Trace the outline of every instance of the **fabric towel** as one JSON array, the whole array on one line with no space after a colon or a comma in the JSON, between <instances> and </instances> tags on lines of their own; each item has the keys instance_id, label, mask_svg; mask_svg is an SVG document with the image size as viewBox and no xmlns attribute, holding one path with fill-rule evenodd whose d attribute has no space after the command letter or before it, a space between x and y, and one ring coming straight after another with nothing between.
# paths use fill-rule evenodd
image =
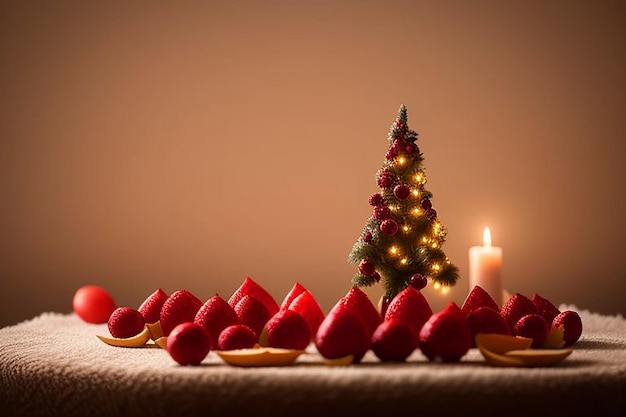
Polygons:
<instances>
[{"instance_id":1,"label":"fabric towel","mask_svg":"<svg viewBox=\"0 0 626 417\"><path fill-rule=\"evenodd\" d=\"M227 365L215 352L210 352L202 365L195 367L180 367L166 351L153 345L137 348L112 347L101 342L95 335L109 335L106 325L87 324L73 314L45 313L28 321L0 329L0 416L225 416L338 415L342 413L358 416L400 416L404 415L463 416L471 415L492 416L626 416L626 320L621 316L605 316L562 304L559 309L577 310L583 319L583 336L573 347L574 352L557 366L540 368L502 368L489 366L476 348L471 349L459 363L447 364L428 361L418 349L403 363L381 363L370 350L360 364L338 367L326 366L312 344L291 366L244 368Z\"/></svg>"}]
</instances>

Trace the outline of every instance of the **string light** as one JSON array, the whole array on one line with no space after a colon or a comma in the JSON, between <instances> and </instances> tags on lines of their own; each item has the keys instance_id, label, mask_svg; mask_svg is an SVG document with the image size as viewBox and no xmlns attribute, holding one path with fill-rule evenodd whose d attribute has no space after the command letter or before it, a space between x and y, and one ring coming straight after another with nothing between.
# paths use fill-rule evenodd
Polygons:
<instances>
[{"instance_id":1,"label":"string light","mask_svg":"<svg viewBox=\"0 0 626 417\"><path fill-rule=\"evenodd\" d=\"M408 259L406 258L402 258L400 262L402 265L406 265L408 263Z\"/></svg>"},{"instance_id":2,"label":"string light","mask_svg":"<svg viewBox=\"0 0 626 417\"><path fill-rule=\"evenodd\" d=\"M450 290L451 289L447 286L442 286L441 289L441 293L444 295L448 294L448 293Z\"/></svg>"},{"instance_id":3,"label":"string light","mask_svg":"<svg viewBox=\"0 0 626 417\"><path fill-rule=\"evenodd\" d=\"M412 210L412 214L416 216L419 216L420 215L420 211L421 211L419 207L414 207Z\"/></svg>"},{"instance_id":4,"label":"string light","mask_svg":"<svg viewBox=\"0 0 626 417\"><path fill-rule=\"evenodd\" d=\"M439 221L435 221L433 224L433 232L435 235L439 235L441 231L441 226L442 226L440 222Z\"/></svg>"},{"instance_id":5,"label":"string light","mask_svg":"<svg viewBox=\"0 0 626 417\"><path fill-rule=\"evenodd\" d=\"M440 271L441 267L438 263L436 263L431 266L431 268L435 271Z\"/></svg>"},{"instance_id":6,"label":"string light","mask_svg":"<svg viewBox=\"0 0 626 417\"><path fill-rule=\"evenodd\" d=\"M418 196L419 198L419 194L420 194L418 189L416 188L415 187L412 191L413 196L417 198Z\"/></svg>"},{"instance_id":7,"label":"string light","mask_svg":"<svg viewBox=\"0 0 626 417\"><path fill-rule=\"evenodd\" d=\"M422 236L421 240L424 244L428 243L428 238L426 236Z\"/></svg>"},{"instance_id":8,"label":"string light","mask_svg":"<svg viewBox=\"0 0 626 417\"><path fill-rule=\"evenodd\" d=\"M397 255L399 254L399 250L397 246L392 246L389 248L389 252L393 255Z\"/></svg>"},{"instance_id":9,"label":"string light","mask_svg":"<svg viewBox=\"0 0 626 417\"><path fill-rule=\"evenodd\" d=\"M406 158L403 156L399 156L397 159L397 161L398 165L403 166L406 162Z\"/></svg>"},{"instance_id":10,"label":"string light","mask_svg":"<svg viewBox=\"0 0 626 417\"><path fill-rule=\"evenodd\" d=\"M426 177L423 172L419 171L415 176L415 180L418 184L422 185L426 183Z\"/></svg>"},{"instance_id":11,"label":"string light","mask_svg":"<svg viewBox=\"0 0 626 417\"><path fill-rule=\"evenodd\" d=\"M438 282L435 282L433 285L433 289L438 291L439 289L440 291L441 286L442 285Z\"/></svg>"},{"instance_id":12,"label":"string light","mask_svg":"<svg viewBox=\"0 0 626 417\"><path fill-rule=\"evenodd\" d=\"M405 225L402 226L402 230L405 232L408 232L410 230L409 226L405 224Z\"/></svg>"}]
</instances>

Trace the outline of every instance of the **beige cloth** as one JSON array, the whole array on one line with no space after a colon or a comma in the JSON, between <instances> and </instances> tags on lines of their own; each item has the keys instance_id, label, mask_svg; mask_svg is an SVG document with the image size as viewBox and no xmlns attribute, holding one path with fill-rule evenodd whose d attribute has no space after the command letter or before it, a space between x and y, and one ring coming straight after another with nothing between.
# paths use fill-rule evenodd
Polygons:
<instances>
[{"instance_id":1,"label":"beige cloth","mask_svg":"<svg viewBox=\"0 0 626 417\"><path fill-rule=\"evenodd\" d=\"M583 334L570 357L554 368L498 368L487 366L477 349L473 349L457 364L429 363L418 349L405 364L381 364L370 350L361 364L344 367L326 367L312 345L293 365L287 367L239 368L227 365L212 351L199 367L179 367L165 351L156 347L120 348L104 345L95 334L109 335L106 326L86 324L74 315L45 313L29 321L0 329L0 415L5 416L226 416L230 415L271 416L339 415L343 413L358 416L468 416L626 416L626 320L620 316L614 317L579 311L583 320ZM572 306L559 306L563 309L576 309Z\"/></svg>"}]
</instances>

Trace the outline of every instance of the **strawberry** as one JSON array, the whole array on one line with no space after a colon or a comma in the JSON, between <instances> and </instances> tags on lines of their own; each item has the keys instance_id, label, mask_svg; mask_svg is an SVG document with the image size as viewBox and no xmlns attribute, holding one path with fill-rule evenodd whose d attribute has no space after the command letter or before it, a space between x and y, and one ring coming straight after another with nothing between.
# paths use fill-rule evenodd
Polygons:
<instances>
[{"instance_id":1,"label":"strawberry","mask_svg":"<svg viewBox=\"0 0 626 417\"><path fill-rule=\"evenodd\" d=\"M404 362L418 346L419 338L419 334L410 322L399 320L384 320L377 328L372 336L371 343L371 348L374 353L381 361L388 362Z\"/></svg>"},{"instance_id":2,"label":"strawberry","mask_svg":"<svg viewBox=\"0 0 626 417\"><path fill-rule=\"evenodd\" d=\"M446 308L438 313L432 315L424 325L419 334L419 347L423 354L431 361L439 359L444 362L457 362L470 350L472 343L472 337L461 310L453 301Z\"/></svg>"},{"instance_id":3,"label":"strawberry","mask_svg":"<svg viewBox=\"0 0 626 417\"><path fill-rule=\"evenodd\" d=\"M310 291L305 289L305 290L295 297L289 305L288 309L300 313L306 320L310 328L311 340L313 338L325 316L319 304Z\"/></svg>"},{"instance_id":4,"label":"strawberry","mask_svg":"<svg viewBox=\"0 0 626 417\"><path fill-rule=\"evenodd\" d=\"M537 313L541 315L545 320L550 325L554 319L560 312L559 310L552 302L536 293L531 297L531 300L535 306Z\"/></svg>"},{"instance_id":5,"label":"strawberry","mask_svg":"<svg viewBox=\"0 0 626 417\"><path fill-rule=\"evenodd\" d=\"M228 301L229 304L234 308L241 299L246 295L252 296L262 303L268 311L270 317L276 313L279 309L279 307L277 303L270 293L249 277L247 277L237 290L232 294Z\"/></svg>"},{"instance_id":6,"label":"strawberry","mask_svg":"<svg viewBox=\"0 0 626 417\"><path fill-rule=\"evenodd\" d=\"M218 343L217 345L219 350L230 350L252 348L256 343L258 338L253 330L249 327L242 324L234 324L223 329L218 338Z\"/></svg>"},{"instance_id":7,"label":"strawberry","mask_svg":"<svg viewBox=\"0 0 626 417\"><path fill-rule=\"evenodd\" d=\"M246 295L237 302L234 308L241 324L245 324L253 330L258 337L263 328L272 315L263 303L251 295Z\"/></svg>"},{"instance_id":8,"label":"strawberry","mask_svg":"<svg viewBox=\"0 0 626 417\"><path fill-rule=\"evenodd\" d=\"M557 315L552 322L552 327L558 328L562 328L564 333L563 338L566 346L570 346L577 342L582 334L583 325L581 317L577 312L570 310L566 310Z\"/></svg>"},{"instance_id":9,"label":"strawberry","mask_svg":"<svg viewBox=\"0 0 626 417\"><path fill-rule=\"evenodd\" d=\"M375 330L382 321L382 317L366 293L357 286L353 286L344 297L340 298L340 302L357 315L363 321L368 334L369 339Z\"/></svg>"},{"instance_id":10,"label":"strawberry","mask_svg":"<svg viewBox=\"0 0 626 417\"><path fill-rule=\"evenodd\" d=\"M426 321L432 316L433 312L428 302L421 292L410 286L408 286L396 295L391 301L387 307L384 318L387 321L402 321L412 326L417 334Z\"/></svg>"},{"instance_id":11,"label":"strawberry","mask_svg":"<svg viewBox=\"0 0 626 417\"><path fill-rule=\"evenodd\" d=\"M501 308L500 313L505 320L512 331L519 319L526 315L536 313L536 308L532 301L525 296L519 293L516 293L505 302Z\"/></svg>"},{"instance_id":12,"label":"strawberry","mask_svg":"<svg viewBox=\"0 0 626 417\"><path fill-rule=\"evenodd\" d=\"M180 289L171 294L162 306L160 313L160 322L162 330L164 336L168 336L176 325L186 322L193 322L194 319L197 312L203 304L203 302L186 289Z\"/></svg>"},{"instance_id":13,"label":"strawberry","mask_svg":"<svg viewBox=\"0 0 626 417\"><path fill-rule=\"evenodd\" d=\"M160 320L160 312L163 305L169 296L160 288L159 288L148 296L144 301L139 307L138 310L144 318L145 322L151 324L156 322Z\"/></svg>"},{"instance_id":14,"label":"strawberry","mask_svg":"<svg viewBox=\"0 0 626 417\"><path fill-rule=\"evenodd\" d=\"M291 289L287 294L282 301L280 306L280 310L287 309L291 304L295 298L303 292L307 290L306 289L303 285L298 282L296 282Z\"/></svg>"},{"instance_id":15,"label":"strawberry","mask_svg":"<svg viewBox=\"0 0 626 417\"><path fill-rule=\"evenodd\" d=\"M472 288L462 305L461 309L465 316L466 317L473 311L481 307L487 307L492 309L496 311L500 311L500 308L490 294L481 287L477 285Z\"/></svg>"},{"instance_id":16,"label":"strawberry","mask_svg":"<svg viewBox=\"0 0 626 417\"><path fill-rule=\"evenodd\" d=\"M223 298L216 294L205 302L195 315L194 322L203 327L209 334L211 342L211 349L217 349L218 340L219 336L223 329L230 325L239 323L239 318L234 310Z\"/></svg>"},{"instance_id":17,"label":"strawberry","mask_svg":"<svg viewBox=\"0 0 626 417\"><path fill-rule=\"evenodd\" d=\"M531 347L538 348L544 344L548 335L549 328L545 319L539 314L534 313L523 316L516 324L513 329L513 335L523 337L532 338L533 340Z\"/></svg>"},{"instance_id":18,"label":"strawberry","mask_svg":"<svg viewBox=\"0 0 626 417\"><path fill-rule=\"evenodd\" d=\"M494 333L510 335L511 331L507 323L497 310L491 309L493 308L482 306L484 307L479 307L471 311L465 320L472 337L472 347L476 347L475 336L479 333Z\"/></svg>"},{"instance_id":19,"label":"strawberry","mask_svg":"<svg viewBox=\"0 0 626 417\"><path fill-rule=\"evenodd\" d=\"M293 349L302 350L306 348L311 340L311 332L309 324L303 316L294 310L287 309L280 311L271 317L265 325L265 329L267 340L267 346L278 348Z\"/></svg>"},{"instance_id":20,"label":"strawberry","mask_svg":"<svg viewBox=\"0 0 626 417\"><path fill-rule=\"evenodd\" d=\"M129 307L117 307L111 314L107 322L109 331L114 338L128 338L138 334L145 328L145 320L139 311Z\"/></svg>"},{"instance_id":21,"label":"strawberry","mask_svg":"<svg viewBox=\"0 0 626 417\"><path fill-rule=\"evenodd\" d=\"M334 359L344 357L349 355L353 355L353 363L359 363L367 351L370 347L371 339L371 335L356 311L346 306L341 299L329 312L320 325L315 338L315 345L319 353L326 359Z\"/></svg>"},{"instance_id":22,"label":"strawberry","mask_svg":"<svg viewBox=\"0 0 626 417\"><path fill-rule=\"evenodd\" d=\"M204 328L199 325L192 322L185 322L178 325L172 330L167 338L166 346L166 350L175 361L181 365L199 365L209 353L210 349L210 339L208 334Z\"/></svg>"}]
</instances>

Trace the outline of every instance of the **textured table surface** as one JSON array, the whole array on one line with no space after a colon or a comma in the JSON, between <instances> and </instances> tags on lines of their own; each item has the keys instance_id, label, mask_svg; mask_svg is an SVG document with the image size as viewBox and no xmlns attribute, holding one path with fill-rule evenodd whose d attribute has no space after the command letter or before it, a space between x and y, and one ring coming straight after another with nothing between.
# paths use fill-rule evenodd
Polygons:
<instances>
[{"instance_id":1,"label":"textured table surface","mask_svg":"<svg viewBox=\"0 0 626 417\"><path fill-rule=\"evenodd\" d=\"M418 350L403 364L383 364L369 351L361 364L344 367L327 367L312 345L293 365L281 367L243 368L229 366L212 351L199 367L183 367L176 364L165 351L153 345L140 348L123 348L108 346L97 339L96 334L108 335L106 325L86 324L72 314L45 313L29 321L0 329L0 414L4 416L70 416L79 415L102 416L142 415L161 416L223 415L292 416L337 414L390 416L407 415L495 415L512 416L565 415L626 416L626 320L620 316L614 317L580 311L584 326L582 338L573 346L574 352L557 366L546 368L499 368L488 366L477 349L473 349L457 364L430 363Z\"/></svg>"}]
</instances>

